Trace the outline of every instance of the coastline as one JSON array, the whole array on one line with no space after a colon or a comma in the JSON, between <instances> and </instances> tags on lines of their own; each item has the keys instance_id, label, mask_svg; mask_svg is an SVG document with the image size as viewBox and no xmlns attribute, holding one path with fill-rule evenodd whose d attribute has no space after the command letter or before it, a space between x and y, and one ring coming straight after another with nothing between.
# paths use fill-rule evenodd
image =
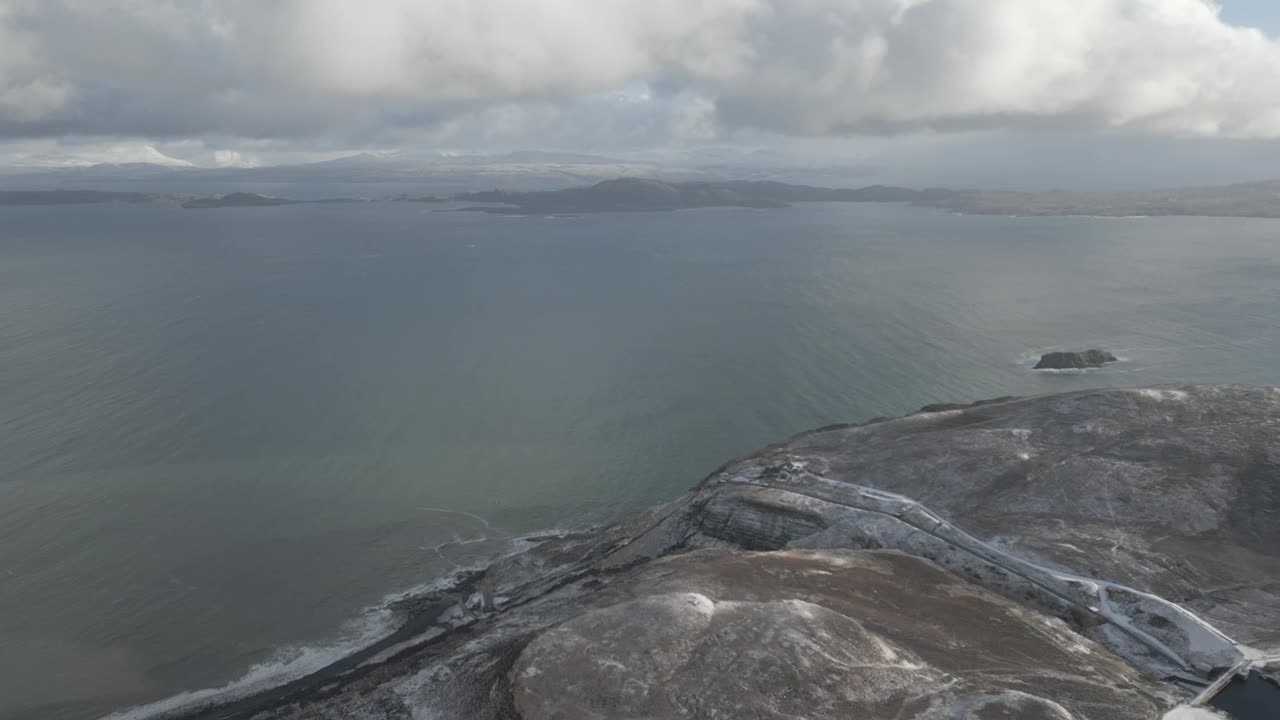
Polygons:
<instances>
[{"instance_id":1,"label":"coastline","mask_svg":"<svg viewBox=\"0 0 1280 720\"><path fill-rule=\"evenodd\" d=\"M478 582L492 566L508 558L525 553L546 542L591 532L590 528L572 531L550 528L509 539L510 550L493 555L487 560L456 568L448 573L409 589L390 593L380 602L361 611L356 618L375 613L388 613L392 618L371 637L349 649L338 653L320 667L294 676L285 668L262 678L254 677L262 665L251 667L241 677L222 686L191 690L116 710L100 717L100 720L228 720L251 717L323 691L334 691L375 671L379 665L418 651L445 633L441 626L442 620L451 609L465 605L476 593ZM327 645L297 645L302 651Z\"/></svg>"},{"instance_id":2,"label":"coastline","mask_svg":"<svg viewBox=\"0 0 1280 720\"><path fill-rule=\"evenodd\" d=\"M979 438L978 456L1019 465L1056 446L1039 444L1033 437L1053 437L1057 422L1077 427L1100 416L1132 423L1138 435L1159 430L1141 425L1153 410L1179 407L1215 415L1229 408L1248 417L1267 412L1280 390L1240 386L1171 386L991 400L965 405L935 405L906 417L808 431L719 468L681 499L640 512L615 524L576 533L534 536L531 548L500 557L485 568L458 575L453 587L401 600L405 619L393 633L307 676L248 696L141 715L112 716L182 720L232 720L252 718L407 718L409 703L425 703L441 717L519 717L513 704L523 693L513 675L530 643L554 626L598 613L645 592L647 575L670 565L724 562L725 552L779 553L784 562L837 561L835 555L797 556L795 552L834 549L890 551L914 558L1039 616L1058 619L1071 634L1137 673L1125 681L1168 708L1221 677L1221 670L1257 653L1236 634L1241 626L1221 627L1212 607L1191 612L1166 599L1174 591L1136 578L1149 571L1117 556L1106 567L1082 567L1063 556L1044 556L1043 520L998 518L974 524L954 501L921 503L939 490L930 481L905 496L893 464L872 475L895 487L869 487L846 475L844 452L886 440L924 444L902 461L910 477L938 472L919 450L939 451L930 435ZM1064 529L1069 548L1091 547L1109 538L1083 520L1081 529ZM1031 536L992 545L993 527ZM992 423L1013 426L995 447L987 445ZM1141 527L1126 525L1111 530L1135 533L1133 542L1149 542ZM1158 452L1143 460L1167 468L1171 461ZM1089 463L1097 460L1093 450L1081 448Z\"/></svg>"}]
</instances>

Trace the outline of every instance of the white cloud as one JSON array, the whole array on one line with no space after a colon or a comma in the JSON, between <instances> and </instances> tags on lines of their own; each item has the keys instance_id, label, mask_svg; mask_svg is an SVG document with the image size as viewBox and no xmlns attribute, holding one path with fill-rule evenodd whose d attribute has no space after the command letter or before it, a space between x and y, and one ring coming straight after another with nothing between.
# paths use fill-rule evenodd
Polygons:
<instances>
[{"instance_id":1,"label":"white cloud","mask_svg":"<svg viewBox=\"0 0 1280 720\"><path fill-rule=\"evenodd\" d=\"M788 10L778 1L770 23L756 26L756 62L730 72L698 79L721 100L721 113L736 121L809 134L922 127L1064 126L1242 137L1280 137L1280 87L1267 79L1280 75L1280 45L1256 31L1222 24L1215 6L1201 0L1073 0L1069 2L1027 2L1023 0L805 0L803 11Z\"/></svg>"},{"instance_id":2,"label":"white cloud","mask_svg":"<svg viewBox=\"0 0 1280 720\"><path fill-rule=\"evenodd\" d=\"M170 156L149 145L117 145L110 147L105 154L103 162L122 163L146 163L171 167L194 167L194 163Z\"/></svg>"},{"instance_id":3,"label":"white cloud","mask_svg":"<svg viewBox=\"0 0 1280 720\"><path fill-rule=\"evenodd\" d=\"M694 95L688 95L672 103L671 119L668 125L669 133L674 139L700 141L713 139L719 134L714 103L705 97Z\"/></svg>"},{"instance_id":4,"label":"white cloud","mask_svg":"<svg viewBox=\"0 0 1280 720\"><path fill-rule=\"evenodd\" d=\"M0 118L9 117L24 122L36 121L65 106L70 98L70 87L47 68L43 67L44 61L40 56L37 39L28 34L15 31L10 26L11 9L0 0Z\"/></svg>"},{"instance_id":5,"label":"white cloud","mask_svg":"<svg viewBox=\"0 0 1280 720\"><path fill-rule=\"evenodd\" d=\"M83 167L100 164L118 164L145 163L170 167L194 167L193 163L167 154L153 146L136 142L117 142L64 145L51 141L36 141L21 144L13 148L0 147L0 166L23 168Z\"/></svg>"},{"instance_id":6,"label":"white cloud","mask_svg":"<svg viewBox=\"0 0 1280 720\"><path fill-rule=\"evenodd\" d=\"M224 150L216 150L213 155L214 163L217 167L232 168L244 168L255 167L259 165L258 160L253 157L234 150Z\"/></svg>"},{"instance_id":7,"label":"white cloud","mask_svg":"<svg viewBox=\"0 0 1280 720\"><path fill-rule=\"evenodd\" d=\"M644 84L660 89L647 105L612 107L620 133L646 136L657 128L675 137L699 138L742 127L813 136L933 129L1035 128L1118 129L1160 134L1253 138L1280 138L1280 44L1258 31L1226 25L1208 0L728 0L312 0L180 2L176 0L0 0L0 136L118 135L298 138L340 134L369 138L400 128L455 127L466 118L487 117L500 135L522 123L573 122L547 107L562 107Z\"/></svg>"}]
</instances>

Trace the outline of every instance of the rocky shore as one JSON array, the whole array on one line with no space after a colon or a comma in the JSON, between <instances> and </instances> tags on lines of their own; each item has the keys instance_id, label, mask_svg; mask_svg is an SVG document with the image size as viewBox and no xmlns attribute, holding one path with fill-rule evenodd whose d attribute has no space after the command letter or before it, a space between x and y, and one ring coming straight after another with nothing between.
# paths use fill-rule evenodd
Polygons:
<instances>
[{"instance_id":1,"label":"rocky shore","mask_svg":"<svg viewBox=\"0 0 1280 720\"><path fill-rule=\"evenodd\" d=\"M1280 389L1236 386L1187 386L1097 391L929 408L910 417L816 430L725 465L681 498L608 527L548 540L463 578L453 590L404 602L405 626L394 636L315 675L266 693L164 716L187 718L361 718L391 720L430 718L1022 718L1038 720L1159 718L1229 672L1280 656Z\"/></svg>"}]
</instances>

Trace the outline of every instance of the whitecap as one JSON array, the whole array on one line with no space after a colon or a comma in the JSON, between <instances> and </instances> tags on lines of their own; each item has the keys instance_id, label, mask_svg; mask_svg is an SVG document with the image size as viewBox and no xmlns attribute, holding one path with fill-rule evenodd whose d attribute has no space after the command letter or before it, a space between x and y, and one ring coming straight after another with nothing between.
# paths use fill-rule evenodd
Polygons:
<instances>
[{"instance_id":1,"label":"whitecap","mask_svg":"<svg viewBox=\"0 0 1280 720\"><path fill-rule=\"evenodd\" d=\"M406 600L455 588L471 573L483 570L497 560L524 552L550 539L562 538L571 532L563 529L552 529L509 539L506 551L494 558L454 567L448 574L425 583L386 595L379 601L365 608L353 619L344 624L336 639L316 644L287 646L278 650L271 659L253 666L240 678L222 686L180 693L154 702L105 715L101 720L158 720L179 713L227 703L297 680L320 670L387 637L397 629L401 618L394 608ZM487 526L487 520L472 515Z\"/></svg>"},{"instance_id":2,"label":"whitecap","mask_svg":"<svg viewBox=\"0 0 1280 720\"><path fill-rule=\"evenodd\" d=\"M394 631L395 616L386 602L367 609L345 626L339 638L330 642L312 646L303 645L280 648L271 659L253 666L240 678L220 687L181 693L155 702L110 714L102 720L146 720L165 717L177 712L234 700L296 680L317 671L350 654L370 645Z\"/></svg>"}]
</instances>

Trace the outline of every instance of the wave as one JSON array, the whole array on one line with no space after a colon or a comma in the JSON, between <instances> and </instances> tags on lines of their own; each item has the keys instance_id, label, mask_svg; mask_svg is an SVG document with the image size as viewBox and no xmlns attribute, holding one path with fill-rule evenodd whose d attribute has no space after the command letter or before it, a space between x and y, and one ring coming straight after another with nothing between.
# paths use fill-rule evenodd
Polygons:
<instances>
[{"instance_id":1,"label":"wave","mask_svg":"<svg viewBox=\"0 0 1280 720\"><path fill-rule=\"evenodd\" d=\"M396 631L403 618L396 608L415 597L457 589L471 573L483 570L500 560L526 551L546 541L568 535L570 530L552 529L508 539L506 550L489 559L463 566L455 564L448 574L422 584L386 595L378 602L364 608L341 628L337 637L321 643L286 646L276 651L271 659L254 665L241 677L220 687L184 692L150 703L111 713L100 720L157 720L177 714L236 701L305 677L381 641ZM487 526L488 521L473 515Z\"/></svg>"},{"instance_id":2,"label":"wave","mask_svg":"<svg viewBox=\"0 0 1280 720\"><path fill-rule=\"evenodd\" d=\"M146 720L189 709L235 700L304 677L325 667L356 651L368 646L393 631L394 621L390 608L368 608L357 620L350 621L338 639L324 644L312 646L293 646L279 649L272 659L252 666L244 676L221 687L185 692L151 703L106 715L102 720Z\"/></svg>"}]
</instances>

